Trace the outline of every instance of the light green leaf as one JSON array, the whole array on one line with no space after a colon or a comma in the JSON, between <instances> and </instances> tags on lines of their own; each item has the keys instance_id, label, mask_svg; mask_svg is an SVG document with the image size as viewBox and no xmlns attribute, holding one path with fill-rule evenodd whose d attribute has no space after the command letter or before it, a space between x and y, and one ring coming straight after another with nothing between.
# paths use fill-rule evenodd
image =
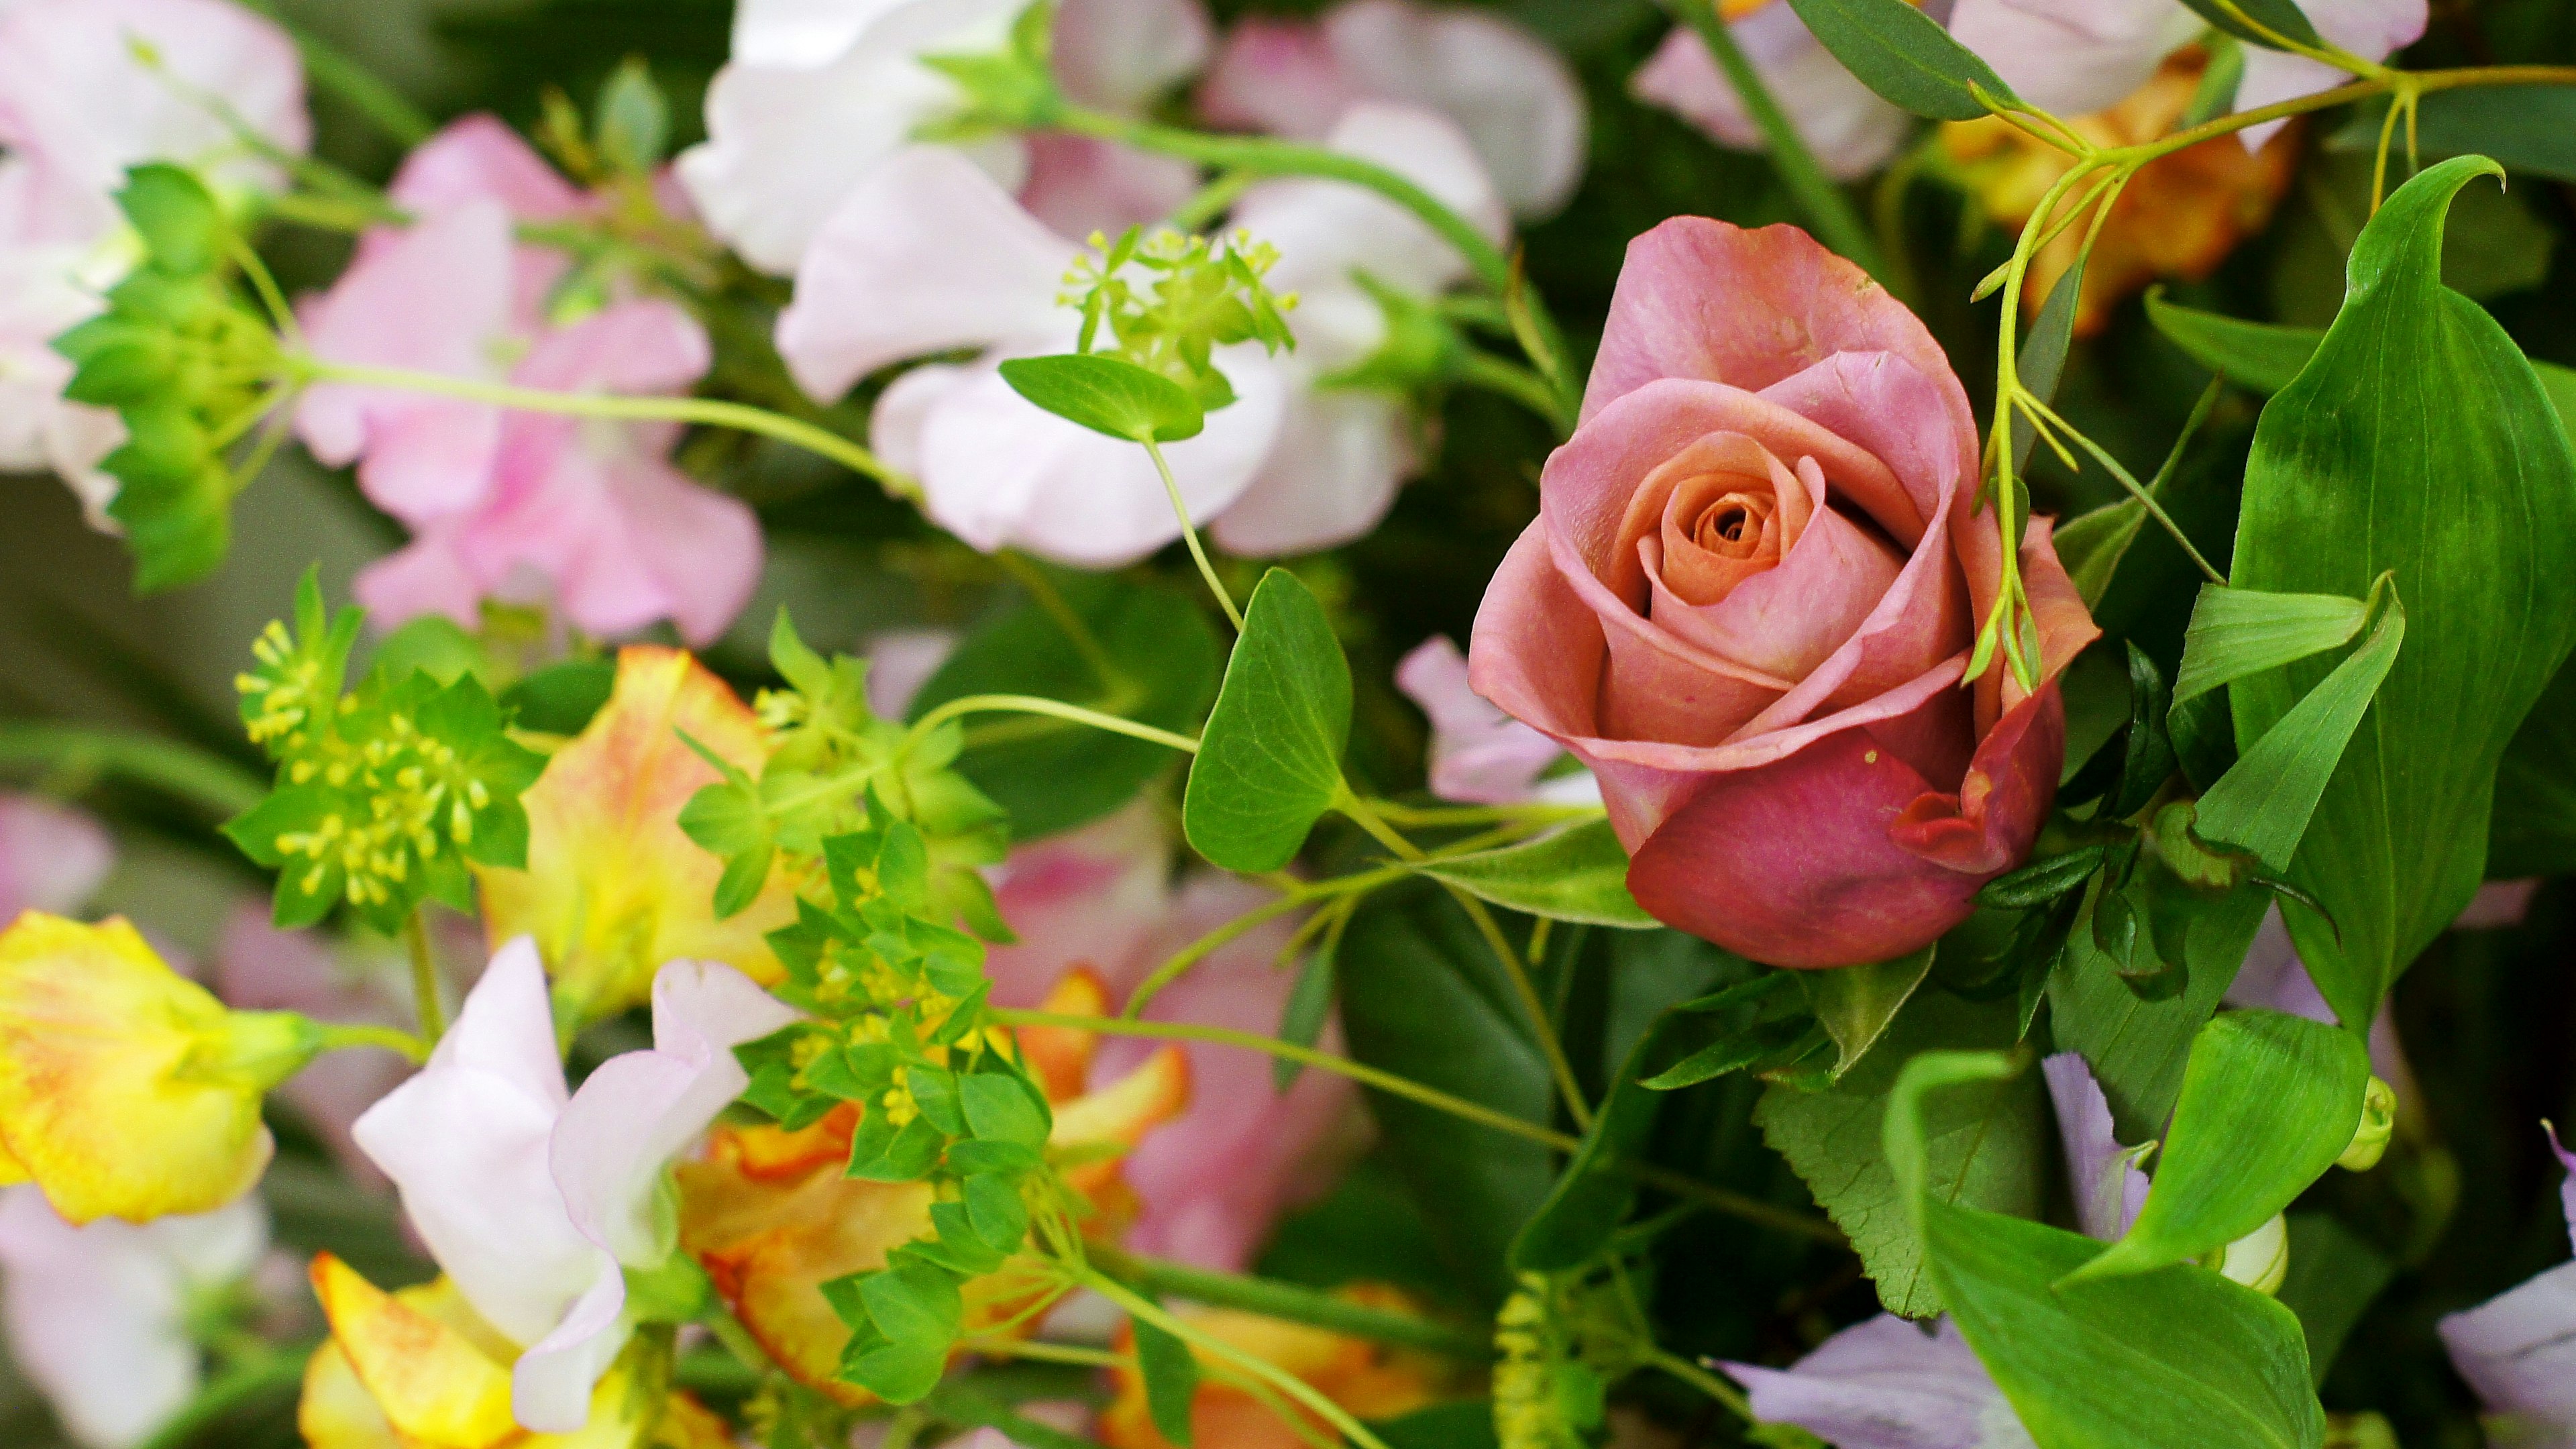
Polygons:
<instances>
[{"instance_id":1,"label":"light green leaf","mask_svg":"<svg viewBox=\"0 0 2576 1449\"><path fill-rule=\"evenodd\" d=\"M1201 406L1181 385L1135 364L1107 356L1066 354L1006 361L999 367L1004 380L1018 393L1039 408L1095 431L1134 442L1175 442L1195 436L1205 427Z\"/></svg>"},{"instance_id":2,"label":"light green leaf","mask_svg":"<svg viewBox=\"0 0 2576 1449\"><path fill-rule=\"evenodd\" d=\"M2066 953L2050 976L2051 1030L2059 1047L2080 1052L2090 1065L2112 1111L2118 1139L2133 1145L2159 1136L2174 1109L2194 1037L2232 985L2265 914L2270 898L2258 888L2244 887L2209 902L2185 933L2186 985L2182 994L2162 1001L2144 1001L2117 974L2116 964L2095 946L2088 915L2079 918L2069 938Z\"/></svg>"},{"instance_id":3,"label":"light green leaf","mask_svg":"<svg viewBox=\"0 0 2576 1449\"><path fill-rule=\"evenodd\" d=\"M1150 1417L1163 1438L1185 1449L1193 1443L1192 1411L1199 1379L1198 1364L1190 1348L1178 1338L1144 1318L1131 1318L1135 1349L1143 1378Z\"/></svg>"},{"instance_id":4,"label":"light green leaf","mask_svg":"<svg viewBox=\"0 0 2576 1449\"><path fill-rule=\"evenodd\" d=\"M1492 850L1429 860L1415 869L1506 908L1548 918L1630 929L1652 929L1661 924L1636 903L1625 883L1629 857L1605 819L1588 821L1534 840Z\"/></svg>"},{"instance_id":5,"label":"light green leaf","mask_svg":"<svg viewBox=\"0 0 2576 1449\"><path fill-rule=\"evenodd\" d=\"M2081 1279L2136 1273L2203 1256L2255 1231L2325 1173L2349 1145L2359 1122L2371 1064L2359 1035L2272 1010L2222 1013L2198 1031L2171 1128L2157 1157L2148 1199L2128 1234L2080 1271Z\"/></svg>"},{"instance_id":6,"label":"light green leaf","mask_svg":"<svg viewBox=\"0 0 2576 1449\"><path fill-rule=\"evenodd\" d=\"M2040 1449L2315 1449L2326 1434L2298 1321L2278 1303L2203 1268L2179 1264L2133 1276L2055 1286L2105 1250L2078 1234L1952 1203L1936 1192L1928 1117L1946 1097L1994 1092L2003 1081L2028 1074L2003 1054L1943 1052L1918 1057L1895 1088L1886 1121L1885 1152L1926 1244L1930 1272L1957 1325Z\"/></svg>"},{"instance_id":7,"label":"light green leaf","mask_svg":"<svg viewBox=\"0 0 2576 1449\"><path fill-rule=\"evenodd\" d=\"M2293 0L2183 0L2187 6L2219 30L2238 39L2277 50L2282 49L2281 39L2314 48L2323 44L2311 21Z\"/></svg>"},{"instance_id":8,"label":"light green leaf","mask_svg":"<svg viewBox=\"0 0 2576 1449\"><path fill-rule=\"evenodd\" d=\"M1350 730L1352 692L1348 664L1321 604L1303 583L1284 569L1272 568L1258 585L1189 775L1182 818L1188 840L1209 862L1246 875L1278 869L1294 858L1315 822L1332 806L1341 788L1339 761Z\"/></svg>"},{"instance_id":9,"label":"light green leaf","mask_svg":"<svg viewBox=\"0 0 2576 1449\"><path fill-rule=\"evenodd\" d=\"M1935 120L1972 120L1988 112L1969 87L1976 86L1998 101L2013 101L2013 93L1989 65L1957 41L1937 22L1901 0L1790 0L1791 6L1810 32L1857 78L1884 99L1916 115Z\"/></svg>"},{"instance_id":10,"label":"light green leaf","mask_svg":"<svg viewBox=\"0 0 2576 1449\"><path fill-rule=\"evenodd\" d=\"M2345 644L2361 630L2368 608L2362 599L2333 595L2272 594L2208 583L2202 587L2186 633L2182 664L2174 686L2173 703L2179 705L2234 681Z\"/></svg>"},{"instance_id":11,"label":"light green leaf","mask_svg":"<svg viewBox=\"0 0 2576 1449\"><path fill-rule=\"evenodd\" d=\"M1843 1077L1878 1041L1931 971L1938 942L1908 955L1885 962L1803 973L1798 978L1814 1014L1834 1041L1838 1052L1832 1074Z\"/></svg>"}]
</instances>

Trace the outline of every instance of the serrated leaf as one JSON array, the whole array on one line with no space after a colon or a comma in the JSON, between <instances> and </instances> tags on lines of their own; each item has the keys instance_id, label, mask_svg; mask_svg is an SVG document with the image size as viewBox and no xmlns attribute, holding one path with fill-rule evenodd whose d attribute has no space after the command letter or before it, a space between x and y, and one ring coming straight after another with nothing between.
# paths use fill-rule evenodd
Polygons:
<instances>
[{"instance_id":1,"label":"serrated leaf","mask_svg":"<svg viewBox=\"0 0 2576 1449\"><path fill-rule=\"evenodd\" d=\"M1193 848L1219 867L1249 875L1278 869L1294 858L1316 821L1331 808L1341 789L1340 759L1349 734L1352 695L1349 666L1321 604L1303 582L1284 569L1272 568L1257 587L1190 772L1183 807L1184 830Z\"/></svg>"},{"instance_id":2,"label":"serrated leaf","mask_svg":"<svg viewBox=\"0 0 2576 1449\"><path fill-rule=\"evenodd\" d=\"M1661 924L1636 903L1625 882L1630 859L1606 819L1584 822L1530 841L1470 854L1435 858L1416 865L1415 870L1511 910L1554 919L1626 929L1656 929Z\"/></svg>"},{"instance_id":3,"label":"serrated leaf","mask_svg":"<svg viewBox=\"0 0 2576 1449\"><path fill-rule=\"evenodd\" d=\"M1002 377L1022 397L1043 410L1097 432L1132 441L1175 442L1195 436L1204 429L1204 413L1198 400L1179 384L1135 364L1104 355L1066 354L1006 361L999 366Z\"/></svg>"},{"instance_id":4,"label":"serrated leaf","mask_svg":"<svg viewBox=\"0 0 2576 1449\"><path fill-rule=\"evenodd\" d=\"M1800 20L1846 69L1882 98L1918 116L1936 120L1974 120L1989 114L1969 88L1976 85L1997 101L2014 101L2014 94L1987 63L1950 36L1940 24L1902 0L1788 0Z\"/></svg>"}]
</instances>

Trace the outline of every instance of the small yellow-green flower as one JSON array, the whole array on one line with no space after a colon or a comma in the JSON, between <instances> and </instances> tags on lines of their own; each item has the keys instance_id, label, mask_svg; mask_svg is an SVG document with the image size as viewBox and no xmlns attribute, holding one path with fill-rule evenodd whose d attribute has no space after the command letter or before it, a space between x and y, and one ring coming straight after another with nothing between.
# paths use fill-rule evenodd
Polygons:
<instances>
[{"instance_id":1,"label":"small yellow-green flower","mask_svg":"<svg viewBox=\"0 0 2576 1449\"><path fill-rule=\"evenodd\" d=\"M93 926L29 910L0 935L0 1146L19 1180L33 1179L61 1215L77 1225L108 1215L139 1223L166 1215L206 1213L231 1201L255 1185L274 1149L260 1113L263 1094L309 1061L322 1045L317 1024L291 1013L232 1013L203 988L175 973L121 917Z\"/></svg>"}]
</instances>

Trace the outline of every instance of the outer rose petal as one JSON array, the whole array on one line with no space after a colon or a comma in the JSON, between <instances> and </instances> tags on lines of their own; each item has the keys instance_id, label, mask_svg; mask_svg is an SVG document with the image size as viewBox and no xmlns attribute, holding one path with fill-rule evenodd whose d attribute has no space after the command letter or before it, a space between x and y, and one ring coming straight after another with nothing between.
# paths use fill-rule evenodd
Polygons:
<instances>
[{"instance_id":1,"label":"outer rose petal","mask_svg":"<svg viewBox=\"0 0 2576 1449\"><path fill-rule=\"evenodd\" d=\"M1831 734L1772 766L1714 775L1637 849L1627 876L1632 893L1656 917L1756 960L1797 969L1891 959L1919 948L1968 916L1979 886L2026 855L2052 802L2063 751L2063 713L2053 685L2006 717L1980 748L1957 796L1935 792L1916 769L1864 727Z\"/></svg>"},{"instance_id":2,"label":"outer rose petal","mask_svg":"<svg viewBox=\"0 0 2576 1449\"><path fill-rule=\"evenodd\" d=\"M2062 116L2084 115L2107 108L2148 82L2168 53L2195 38L2206 22L2171 0L1957 0L1948 27L1953 37L1988 60L2015 92L2033 104Z\"/></svg>"},{"instance_id":3,"label":"outer rose petal","mask_svg":"<svg viewBox=\"0 0 2576 1449\"><path fill-rule=\"evenodd\" d=\"M1721 1366L1749 1390L1753 1411L1760 1420L1796 1424L1846 1449L1998 1449L2030 1442L1999 1390L1953 1324L1944 1317L1933 1334L1895 1315L1882 1315L1837 1333L1787 1371L1730 1362Z\"/></svg>"},{"instance_id":4,"label":"outer rose petal","mask_svg":"<svg viewBox=\"0 0 2576 1449\"><path fill-rule=\"evenodd\" d=\"M722 961L763 982L783 975L763 936L793 918L793 888L779 876L744 913L718 922L711 901L723 864L680 832L676 815L697 790L721 777L677 738L682 730L721 757L756 773L769 748L757 719L727 686L685 653L648 645L622 650L613 697L581 735L557 754L524 798L530 829L527 869L478 868L489 928L503 937L529 931L553 966L559 993L587 1014L609 1013L645 1001L660 964L677 958Z\"/></svg>"},{"instance_id":5,"label":"outer rose petal","mask_svg":"<svg viewBox=\"0 0 2576 1449\"><path fill-rule=\"evenodd\" d=\"M1847 180L1871 172L1893 155L1913 129L1912 117L1869 91L1811 36L1785 3L1773 3L1733 27L1740 45L1787 111L1794 128L1830 175ZM1747 151L1764 150L1766 143L1696 32L1678 25L1630 84L1637 98L1675 112L1728 148Z\"/></svg>"}]
</instances>

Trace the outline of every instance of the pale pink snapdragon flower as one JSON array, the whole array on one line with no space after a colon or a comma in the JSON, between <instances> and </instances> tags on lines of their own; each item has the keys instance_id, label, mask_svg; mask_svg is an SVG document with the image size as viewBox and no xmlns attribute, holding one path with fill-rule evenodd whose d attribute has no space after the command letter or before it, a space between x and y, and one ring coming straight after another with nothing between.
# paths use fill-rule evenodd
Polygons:
<instances>
[{"instance_id":1,"label":"pale pink snapdragon flower","mask_svg":"<svg viewBox=\"0 0 2576 1449\"><path fill-rule=\"evenodd\" d=\"M222 197L275 189L284 175L233 128L234 118L270 148L300 154L311 143L300 60L291 40L268 21L224 0L21 0L0 8L0 472L53 469L81 496L94 526L110 527L104 509L118 485L96 466L123 441L114 414L62 400L73 368L50 348L52 339L102 309L101 295L132 265L138 252L113 200L130 166L159 160L192 169Z\"/></svg>"},{"instance_id":2,"label":"pale pink snapdragon flower","mask_svg":"<svg viewBox=\"0 0 2576 1449\"><path fill-rule=\"evenodd\" d=\"M473 625L484 599L554 603L571 623L596 635L619 636L668 618L692 644L717 637L748 601L762 564L760 528L746 505L692 481L668 461L679 425L604 421L519 411L423 392L328 383L311 388L298 409L297 429L315 456L332 465L355 463L367 497L415 531L411 545L361 572L355 592L386 624L433 612ZM575 218L592 204L505 127L487 116L456 121L410 156L388 195L414 222L368 233L350 270L304 310L311 351L322 360L550 391L682 395L705 373L712 357L702 327L678 305L652 298L617 299L585 315L556 317L552 294L571 266L562 254L517 240L518 225Z\"/></svg>"},{"instance_id":3,"label":"pale pink snapdragon flower","mask_svg":"<svg viewBox=\"0 0 2576 1449\"><path fill-rule=\"evenodd\" d=\"M1348 0L1316 20L1248 19L1235 26L1198 96L1209 120L1311 142L1328 139L1356 105L1375 100L1439 111L1458 125L1515 216L1535 220L1560 212L1578 187L1588 156L1588 113L1580 85L1564 58L1538 38L1499 16L1469 7L1424 5L1411 0Z\"/></svg>"},{"instance_id":4,"label":"pale pink snapdragon flower","mask_svg":"<svg viewBox=\"0 0 2576 1449\"><path fill-rule=\"evenodd\" d=\"M1422 710L1432 726L1429 754L1429 789L1438 798L1467 804L1506 805L1530 802L1569 805L1599 805L1601 798L1598 780L1586 769L1550 772L1572 757L1555 740L1514 719L1473 691L1465 655L1449 637L1434 636L1415 648L1397 666L1394 682Z\"/></svg>"},{"instance_id":5,"label":"pale pink snapdragon flower","mask_svg":"<svg viewBox=\"0 0 2576 1449\"><path fill-rule=\"evenodd\" d=\"M1844 181L1869 173L1893 157L1914 129L1914 119L1867 88L1818 42L1784 0L1774 0L1730 26L1738 46L1787 116L1793 129L1828 175ZM1723 147L1746 151L1763 151L1766 143L1734 88L1695 29L1677 24L1647 63L1633 76L1630 89L1638 99L1676 113Z\"/></svg>"},{"instance_id":6,"label":"pale pink snapdragon flower","mask_svg":"<svg viewBox=\"0 0 2576 1449\"><path fill-rule=\"evenodd\" d=\"M1215 49L1214 28L1200 0L1065 0L1054 17L1053 71L1066 96L1077 104L1130 119L1145 117L1157 101L1205 67ZM1028 167L1018 195L1030 212L1059 233L1079 238L1154 223L1178 210L1199 188L1202 173L1195 163L1069 132L1041 131L1025 137Z\"/></svg>"},{"instance_id":7,"label":"pale pink snapdragon flower","mask_svg":"<svg viewBox=\"0 0 2576 1449\"><path fill-rule=\"evenodd\" d=\"M658 1266L675 1248L675 1226L662 1218L660 1174L748 1084L730 1048L785 1026L794 1014L730 967L700 962L671 962L655 980L655 1049L621 1055L596 1070L577 1095L568 1090L557 1048L544 968L532 940L523 936L501 948L424 1069L381 1101L354 1125L356 1142L397 1185L410 1221L439 1265L485 1321L524 1350L513 1367L513 1413L523 1428L569 1434L587 1423L593 1389L629 1336L623 1268Z\"/></svg>"},{"instance_id":8,"label":"pale pink snapdragon flower","mask_svg":"<svg viewBox=\"0 0 2576 1449\"><path fill-rule=\"evenodd\" d=\"M63 916L76 912L106 880L115 862L114 842L105 829L88 813L32 795L0 792L0 927L31 909Z\"/></svg>"}]
</instances>

